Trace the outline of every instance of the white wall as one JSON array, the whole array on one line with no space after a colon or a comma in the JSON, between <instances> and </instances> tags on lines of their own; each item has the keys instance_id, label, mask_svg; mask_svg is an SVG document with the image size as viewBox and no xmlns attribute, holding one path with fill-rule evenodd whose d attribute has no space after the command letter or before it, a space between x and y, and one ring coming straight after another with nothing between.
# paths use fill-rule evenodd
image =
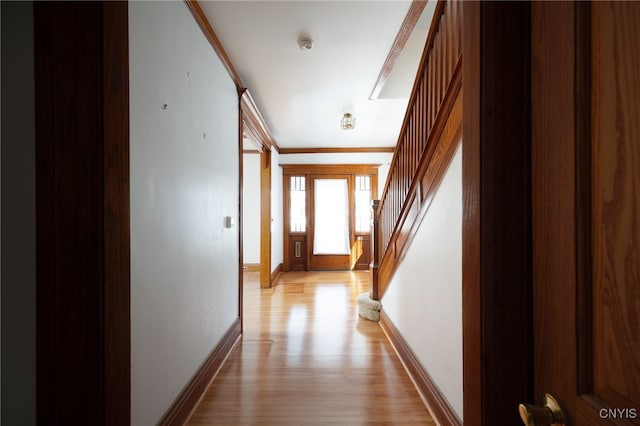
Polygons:
<instances>
[{"instance_id":1,"label":"white wall","mask_svg":"<svg viewBox=\"0 0 640 426\"><path fill-rule=\"evenodd\" d=\"M461 419L463 410L462 369L462 298L461 293L462 269L462 174L461 147L459 147L443 180L404 259L398 268L382 300L384 310L412 348L450 405Z\"/></svg>"},{"instance_id":2,"label":"white wall","mask_svg":"<svg viewBox=\"0 0 640 426\"><path fill-rule=\"evenodd\" d=\"M1 250L2 254L1 290L1 374L2 378L1 401L1 425L35 425L36 368L36 297L35 172L35 127L33 43L33 2L1 2L1 50L2 54L1 87L2 96L1 119L2 156L1 160L2 202Z\"/></svg>"},{"instance_id":3,"label":"white wall","mask_svg":"<svg viewBox=\"0 0 640 426\"><path fill-rule=\"evenodd\" d=\"M243 262L246 264L260 264L260 154L257 153L243 154Z\"/></svg>"},{"instance_id":4,"label":"white wall","mask_svg":"<svg viewBox=\"0 0 640 426\"><path fill-rule=\"evenodd\" d=\"M238 228L225 229L224 216L231 216L238 220L239 170L237 96L235 86L183 2L129 2L131 162L131 316L132 338L132 424L142 426L156 424L238 315Z\"/></svg>"},{"instance_id":5,"label":"white wall","mask_svg":"<svg viewBox=\"0 0 640 426\"><path fill-rule=\"evenodd\" d=\"M275 270L279 264L283 263L283 176L282 169L279 165L283 156L278 154L277 150L272 150L271 161L271 214L272 218L271 227L271 271Z\"/></svg>"}]
</instances>

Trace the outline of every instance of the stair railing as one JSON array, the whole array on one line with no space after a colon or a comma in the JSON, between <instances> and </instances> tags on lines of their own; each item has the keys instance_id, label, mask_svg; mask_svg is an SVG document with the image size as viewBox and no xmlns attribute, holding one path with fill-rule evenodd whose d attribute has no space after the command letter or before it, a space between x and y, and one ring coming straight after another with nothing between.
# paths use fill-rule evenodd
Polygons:
<instances>
[{"instance_id":1,"label":"stair railing","mask_svg":"<svg viewBox=\"0 0 640 426\"><path fill-rule=\"evenodd\" d=\"M405 223L415 220L417 214L414 199L420 190L417 179L426 169L436 150L437 132L442 133L443 127L461 89L461 65L462 59L461 36L462 6L461 1L445 1L440 0L437 4L417 74L384 189L374 213L378 228L377 232L372 230L372 245L376 244L380 261L372 271L376 275L380 272L384 276L376 277L372 284L371 296L382 297L386 284L407 240Z\"/></svg>"}]
</instances>

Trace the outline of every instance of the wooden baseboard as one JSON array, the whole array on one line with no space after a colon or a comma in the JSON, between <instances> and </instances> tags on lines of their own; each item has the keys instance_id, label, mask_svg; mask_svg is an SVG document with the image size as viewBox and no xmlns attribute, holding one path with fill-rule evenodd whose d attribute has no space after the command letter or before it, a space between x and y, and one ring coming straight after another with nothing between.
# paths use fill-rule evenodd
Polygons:
<instances>
[{"instance_id":1,"label":"wooden baseboard","mask_svg":"<svg viewBox=\"0 0 640 426\"><path fill-rule=\"evenodd\" d=\"M247 272L260 272L260 264L258 263L245 263L243 266L244 271Z\"/></svg>"},{"instance_id":2,"label":"wooden baseboard","mask_svg":"<svg viewBox=\"0 0 640 426\"><path fill-rule=\"evenodd\" d=\"M282 272L283 268L283 263L280 263L274 270L271 274L271 279L270 281L272 287L278 277Z\"/></svg>"},{"instance_id":3,"label":"wooden baseboard","mask_svg":"<svg viewBox=\"0 0 640 426\"><path fill-rule=\"evenodd\" d=\"M380 313L380 326L397 353L410 377L433 418L439 425L454 426L461 426L462 422L451 407L406 341L400 332L391 321L383 309Z\"/></svg>"},{"instance_id":4,"label":"wooden baseboard","mask_svg":"<svg viewBox=\"0 0 640 426\"><path fill-rule=\"evenodd\" d=\"M171 406L158 423L161 426L168 426L181 425L185 424L207 388L221 367L224 361L238 340L241 334L240 318L237 318L209 355L192 378L187 384Z\"/></svg>"}]
</instances>

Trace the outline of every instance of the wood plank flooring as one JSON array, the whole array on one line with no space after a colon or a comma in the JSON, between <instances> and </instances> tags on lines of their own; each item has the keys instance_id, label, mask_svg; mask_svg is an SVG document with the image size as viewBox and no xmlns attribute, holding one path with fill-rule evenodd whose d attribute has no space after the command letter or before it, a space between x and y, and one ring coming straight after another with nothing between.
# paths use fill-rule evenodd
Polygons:
<instances>
[{"instance_id":1,"label":"wood plank flooring","mask_svg":"<svg viewBox=\"0 0 640 426\"><path fill-rule=\"evenodd\" d=\"M189 425L319 425L328 424L351 425L435 425L399 360L377 323L359 318L355 301L358 294L368 291L369 272L346 272L294 272L282 274L273 288L261 290L257 273L245 273L244 296L244 333L241 341L234 349L190 418Z\"/></svg>"}]
</instances>

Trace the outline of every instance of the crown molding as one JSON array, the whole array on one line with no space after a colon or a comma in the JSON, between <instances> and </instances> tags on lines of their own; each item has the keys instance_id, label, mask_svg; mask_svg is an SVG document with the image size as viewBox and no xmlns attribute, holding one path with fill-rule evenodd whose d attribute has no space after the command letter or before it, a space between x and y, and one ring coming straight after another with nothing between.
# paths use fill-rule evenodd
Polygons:
<instances>
[{"instance_id":1,"label":"crown molding","mask_svg":"<svg viewBox=\"0 0 640 426\"><path fill-rule=\"evenodd\" d=\"M411 5L407 14L400 28L381 70L375 85L369 99L374 100L378 98L385 84L395 65L396 60L404 48L414 29L416 24L420 17L426 5L426 1L422 0L414 0Z\"/></svg>"},{"instance_id":2,"label":"crown molding","mask_svg":"<svg viewBox=\"0 0 640 426\"><path fill-rule=\"evenodd\" d=\"M263 150L269 150L274 149L278 152L281 152L281 150L272 136L267 124L257 107L253 99L249 90L242 90L240 97L240 104L242 112L242 117L245 129L261 146Z\"/></svg>"},{"instance_id":3,"label":"crown molding","mask_svg":"<svg viewBox=\"0 0 640 426\"><path fill-rule=\"evenodd\" d=\"M213 29L205 14L197 0L183 0L192 14L196 22L220 59L232 79L237 87L244 87L236 70L224 49Z\"/></svg>"},{"instance_id":4,"label":"crown molding","mask_svg":"<svg viewBox=\"0 0 640 426\"><path fill-rule=\"evenodd\" d=\"M243 114L243 122L247 131L267 150L275 149L279 152L279 149L269 130L263 117L254 102L250 94L242 82L234 66L228 56L205 14L197 0L184 0L187 7L192 14L196 22L218 56L237 88L240 99L241 107Z\"/></svg>"}]
</instances>

